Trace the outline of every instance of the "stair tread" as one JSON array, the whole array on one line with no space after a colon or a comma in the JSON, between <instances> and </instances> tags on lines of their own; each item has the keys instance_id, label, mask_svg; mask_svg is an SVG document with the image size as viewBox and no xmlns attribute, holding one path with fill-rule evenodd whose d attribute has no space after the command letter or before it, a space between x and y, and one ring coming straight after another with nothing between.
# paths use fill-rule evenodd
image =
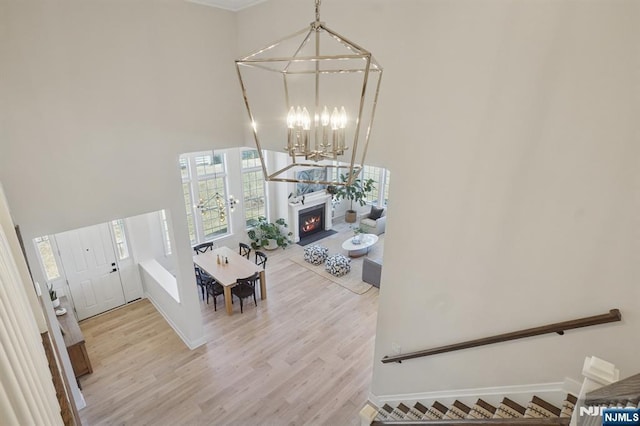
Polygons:
<instances>
[{"instance_id":1,"label":"stair tread","mask_svg":"<svg viewBox=\"0 0 640 426\"><path fill-rule=\"evenodd\" d=\"M496 407L492 405L481 399L478 399L467 416L468 419L485 419L492 418L495 413L497 409Z\"/></svg>"},{"instance_id":2,"label":"stair tread","mask_svg":"<svg viewBox=\"0 0 640 426\"><path fill-rule=\"evenodd\" d=\"M437 410L443 414L447 414L446 413L448 410L448 408L443 404L437 401L435 401L432 405L433 408Z\"/></svg>"},{"instance_id":3,"label":"stair tread","mask_svg":"<svg viewBox=\"0 0 640 426\"><path fill-rule=\"evenodd\" d=\"M557 417L561 414L561 409L546 401L534 395L532 399L531 403L539 406L543 408Z\"/></svg>"},{"instance_id":4,"label":"stair tread","mask_svg":"<svg viewBox=\"0 0 640 426\"><path fill-rule=\"evenodd\" d=\"M428 408L424 405L419 402L416 402L414 406L414 408L420 412L424 415L428 410Z\"/></svg>"},{"instance_id":5,"label":"stair tread","mask_svg":"<svg viewBox=\"0 0 640 426\"><path fill-rule=\"evenodd\" d=\"M471 410L467 405L456 399L447 412L444 417L446 419L465 419Z\"/></svg>"},{"instance_id":6,"label":"stair tread","mask_svg":"<svg viewBox=\"0 0 640 426\"><path fill-rule=\"evenodd\" d=\"M497 409L493 417L494 418L516 418L523 417L527 409L509 398L505 397Z\"/></svg>"}]
</instances>

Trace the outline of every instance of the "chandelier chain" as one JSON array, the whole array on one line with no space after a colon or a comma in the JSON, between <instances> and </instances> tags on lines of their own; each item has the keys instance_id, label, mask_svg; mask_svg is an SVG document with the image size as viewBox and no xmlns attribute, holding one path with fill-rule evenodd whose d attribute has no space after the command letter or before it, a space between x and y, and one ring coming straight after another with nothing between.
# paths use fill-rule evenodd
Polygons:
<instances>
[{"instance_id":1,"label":"chandelier chain","mask_svg":"<svg viewBox=\"0 0 640 426\"><path fill-rule=\"evenodd\" d=\"M320 8L321 0L315 0L315 18L316 22L320 22Z\"/></svg>"}]
</instances>

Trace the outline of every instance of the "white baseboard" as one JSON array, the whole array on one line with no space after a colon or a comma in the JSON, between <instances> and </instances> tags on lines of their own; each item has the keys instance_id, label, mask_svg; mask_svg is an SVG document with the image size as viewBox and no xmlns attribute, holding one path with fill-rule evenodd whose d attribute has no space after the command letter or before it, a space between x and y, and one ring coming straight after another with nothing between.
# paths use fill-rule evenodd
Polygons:
<instances>
[{"instance_id":1,"label":"white baseboard","mask_svg":"<svg viewBox=\"0 0 640 426\"><path fill-rule=\"evenodd\" d=\"M160 305L158 304L148 292L145 292L145 297L153 304L156 309L163 317L190 350L198 348L206 343L206 338L203 336L195 340L191 340L186 337L179 328L164 311Z\"/></svg>"},{"instance_id":2,"label":"white baseboard","mask_svg":"<svg viewBox=\"0 0 640 426\"><path fill-rule=\"evenodd\" d=\"M507 397L525 406L530 400L533 394L560 408L567 393L571 393L577 396L580 391L581 384L570 377L561 382L555 382L535 384L501 386L493 387L461 389L389 395L379 395L369 394L369 400L380 408L384 403L395 406L401 402L411 406L417 402L429 406L436 400L446 405L450 405L457 399L468 405L473 405L477 399L481 398L492 404L499 404L503 397Z\"/></svg>"}]
</instances>

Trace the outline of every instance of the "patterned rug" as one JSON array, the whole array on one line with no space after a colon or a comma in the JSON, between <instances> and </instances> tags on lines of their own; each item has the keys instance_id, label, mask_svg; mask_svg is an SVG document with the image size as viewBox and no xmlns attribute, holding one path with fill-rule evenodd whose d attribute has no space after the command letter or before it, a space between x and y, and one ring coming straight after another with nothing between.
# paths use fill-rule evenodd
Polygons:
<instances>
[{"instance_id":1,"label":"patterned rug","mask_svg":"<svg viewBox=\"0 0 640 426\"><path fill-rule=\"evenodd\" d=\"M303 257L304 253L304 248L294 244L287 249L290 253L290 260L318 274L356 294L363 294L372 288L372 286L362 281L362 269L363 259L367 256L372 259L382 259L384 244L384 233L379 238L378 242L371 247L368 255L351 259L351 271L347 274L341 277L336 277L325 271L324 265L314 265L305 261ZM346 255L348 252L340 247L344 241L352 236L352 232L341 232L315 242L316 245L327 247L329 250L329 255L338 254Z\"/></svg>"}]
</instances>

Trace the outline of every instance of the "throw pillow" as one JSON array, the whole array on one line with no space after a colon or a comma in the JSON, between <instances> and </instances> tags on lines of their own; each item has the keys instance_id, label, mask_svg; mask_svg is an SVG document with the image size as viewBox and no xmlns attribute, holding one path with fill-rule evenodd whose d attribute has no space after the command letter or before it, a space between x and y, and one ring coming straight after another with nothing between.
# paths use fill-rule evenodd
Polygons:
<instances>
[{"instance_id":1,"label":"throw pillow","mask_svg":"<svg viewBox=\"0 0 640 426\"><path fill-rule=\"evenodd\" d=\"M377 208L373 206L371 208L370 214L369 212L368 218L375 220L379 219L382 215L384 211L384 208Z\"/></svg>"}]
</instances>

